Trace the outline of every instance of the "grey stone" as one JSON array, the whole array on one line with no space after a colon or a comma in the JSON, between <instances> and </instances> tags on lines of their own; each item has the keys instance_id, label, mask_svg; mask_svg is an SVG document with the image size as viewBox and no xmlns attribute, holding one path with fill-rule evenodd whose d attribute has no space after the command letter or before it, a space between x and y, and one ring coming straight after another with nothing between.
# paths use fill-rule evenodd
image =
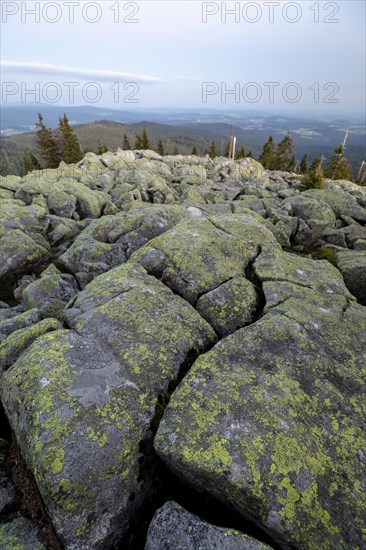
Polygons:
<instances>
[{"instance_id":1,"label":"grey stone","mask_svg":"<svg viewBox=\"0 0 366 550\"><path fill-rule=\"evenodd\" d=\"M269 546L258 541L234 529L218 527L210 524L191 513L186 510L173 501L169 501L155 513L154 517L149 527L145 550L237 550L269 550Z\"/></svg>"}]
</instances>

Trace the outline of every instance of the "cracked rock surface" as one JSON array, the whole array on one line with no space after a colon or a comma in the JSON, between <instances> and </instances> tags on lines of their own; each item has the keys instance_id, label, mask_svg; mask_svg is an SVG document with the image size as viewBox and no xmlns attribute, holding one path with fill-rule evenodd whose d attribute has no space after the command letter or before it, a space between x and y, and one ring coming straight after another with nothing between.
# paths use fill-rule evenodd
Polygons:
<instances>
[{"instance_id":1,"label":"cracked rock surface","mask_svg":"<svg viewBox=\"0 0 366 550\"><path fill-rule=\"evenodd\" d=\"M366 473L365 414L366 316L364 289L366 190L350 182L326 180L326 188L301 192L301 183L294 175L266 171L251 158L242 161L176 156L161 157L152 151L120 151L99 156L90 153L78 164L0 180L4 197L0 218L1 276L0 329L0 415L3 426L7 421L29 471L35 481L60 545L67 549L145 548L153 548L223 549L297 548L301 549L360 548L366 545ZM4 514L0 516L0 546L34 538L38 529L11 507L15 495L5 456L2 477ZM183 485L193 501L208 498L212 509L192 510L179 504ZM34 547L56 548L53 541L37 539ZM214 503L226 510L218 527ZM4 428L0 437L10 442L11 434ZM169 472L169 485L164 485L164 473Z\"/></svg>"}]
</instances>

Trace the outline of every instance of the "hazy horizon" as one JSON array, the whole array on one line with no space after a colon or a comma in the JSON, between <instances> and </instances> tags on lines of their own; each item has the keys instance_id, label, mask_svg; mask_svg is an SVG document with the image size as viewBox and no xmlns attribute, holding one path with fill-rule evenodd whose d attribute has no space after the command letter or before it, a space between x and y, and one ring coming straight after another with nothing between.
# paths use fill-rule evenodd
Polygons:
<instances>
[{"instance_id":1,"label":"hazy horizon","mask_svg":"<svg viewBox=\"0 0 366 550\"><path fill-rule=\"evenodd\" d=\"M250 116L283 116L289 118L303 118L312 117L316 120L324 119L329 120L342 119L353 120L357 119L361 123L366 124L365 112L359 111L351 111L347 112L335 111L331 111L299 110L285 110L277 109L273 106L267 109L246 109L239 107L235 108L215 107L217 108L205 107L188 107L174 106L168 107L164 106L144 107L140 105L132 106L124 106L120 107L116 106L95 105L75 104L51 105L44 103L30 103L10 102L6 104L2 104L2 109L13 108L36 108L40 111L48 108L57 109L61 111L74 109L97 109L101 110L105 109L112 112L124 112L148 114L149 113L195 113L200 114L214 113L243 115Z\"/></svg>"}]
</instances>

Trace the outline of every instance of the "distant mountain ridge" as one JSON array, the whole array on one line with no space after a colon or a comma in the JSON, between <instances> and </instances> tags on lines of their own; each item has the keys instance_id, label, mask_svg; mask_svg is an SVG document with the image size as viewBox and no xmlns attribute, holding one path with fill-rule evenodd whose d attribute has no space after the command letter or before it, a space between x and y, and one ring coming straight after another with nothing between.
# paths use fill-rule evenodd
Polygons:
<instances>
[{"instance_id":1,"label":"distant mountain ridge","mask_svg":"<svg viewBox=\"0 0 366 550\"><path fill-rule=\"evenodd\" d=\"M216 141L219 154L223 154L231 130L236 134L238 147L244 146L246 152L251 151L256 159L260 154L264 144L271 134L278 143L287 132L291 132L295 148L296 158L301 159L306 152L310 161L323 154L328 160L343 139L345 131L349 126L350 131L347 143L346 155L352 161L354 173L358 170L361 163L365 159L366 141L366 129L362 124L348 125L346 120L340 120L330 123L310 119L254 114L250 116L238 114L236 121L233 113L220 113L209 111L202 114L198 123L199 112L153 113L90 109L71 108L66 112L71 124L76 116L85 120L96 114L100 117L104 115L119 116L126 119L124 123L116 120L96 119L92 122L73 125L83 150L96 152L99 145L105 145L110 151L122 147L123 137L125 132L133 148L136 135L145 127L148 131L151 147L156 150L159 140L162 140L166 154L173 153L176 146L181 154L189 154L195 145L200 155L209 147L212 141ZM35 135L36 107L25 107L17 114L8 106L2 121L3 133L6 125L13 121L13 126L19 128L28 124L31 131L1 137L0 174L5 175L11 173L21 175L23 169L23 153L28 150L39 157ZM60 113L53 108L42 112L47 126L56 127Z\"/></svg>"}]
</instances>

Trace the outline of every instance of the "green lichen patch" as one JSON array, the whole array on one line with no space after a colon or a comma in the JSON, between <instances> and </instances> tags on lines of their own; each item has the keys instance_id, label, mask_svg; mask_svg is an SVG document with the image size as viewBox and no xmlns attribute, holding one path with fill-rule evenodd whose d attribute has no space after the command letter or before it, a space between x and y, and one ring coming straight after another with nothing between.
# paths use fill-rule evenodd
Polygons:
<instances>
[{"instance_id":1,"label":"green lichen patch","mask_svg":"<svg viewBox=\"0 0 366 550\"><path fill-rule=\"evenodd\" d=\"M264 226L251 216L237 214L229 216L217 216L207 219L199 219L181 223L171 230L153 240L146 246L134 254L130 261L138 262L160 279L166 285L190 303L194 305L200 296L214 289L231 278L244 276L246 266L257 254L258 246L262 246L266 250L281 250L273 235ZM155 257L158 251L160 255L160 265L156 264ZM151 267L153 257L153 269Z\"/></svg>"},{"instance_id":2,"label":"green lichen patch","mask_svg":"<svg viewBox=\"0 0 366 550\"><path fill-rule=\"evenodd\" d=\"M105 538L118 540L124 533L144 494L144 485L139 482L141 442L149 436L157 398L168 390L169 382L178 376L181 366L192 351L199 354L216 341L216 336L208 323L189 305L140 267L126 264L94 280L85 291L78 294L71 311L78 312L69 322L72 331L58 330L39 337L4 375L1 385L1 395L19 444L39 487L62 541L67 545L80 544L91 546L102 543Z\"/></svg>"},{"instance_id":3,"label":"green lichen patch","mask_svg":"<svg viewBox=\"0 0 366 550\"><path fill-rule=\"evenodd\" d=\"M0 346L0 365L2 369L6 369L13 364L19 355L25 351L30 344L40 336L48 332L62 329L61 323L55 319L46 319L27 328L17 330L10 335Z\"/></svg>"},{"instance_id":4,"label":"green lichen patch","mask_svg":"<svg viewBox=\"0 0 366 550\"><path fill-rule=\"evenodd\" d=\"M287 285L288 298L270 310L262 319L224 339L208 353L198 359L171 399L155 439L155 449L172 470L188 483L219 498L262 524L280 544L290 544L308 549L325 548L361 548L365 543L363 527L366 502L360 483L365 469L362 459L366 454L363 430L365 415L362 398L365 372L365 343L361 335L365 320L364 309L356 304L349 305L335 297L331 300L312 290L292 296ZM321 298L316 310L316 297ZM272 282L272 294L277 286Z\"/></svg>"},{"instance_id":5,"label":"green lichen patch","mask_svg":"<svg viewBox=\"0 0 366 550\"><path fill-rule=\"evenodd\" d=\"M197 310L211 325L220 336L225 336L244 326L252 321L252 316L256 306L257 300L257 294L254 285L244 277L238 277L224 283L217 288L199 298L196 305Z\"/></svg>"},{"instance_id":6,"label":"green lichen patch","mask_svg":"<svg viewBox=\"0 0 366 550\"><path fill-rule=\"evenodd\" d=\"M46 547L39 538L35 527L30 520L22 517L13 520L7 523L0 525L0 547L7 550L44 550Z\"/></svg>"},{"instance_id":7,"label":"green lichen patch","mask_svg":"<svg viewBox=\"0 0 366 550\"><path fill-rule=\"evenodd\" d=\"M15 229L7 232L2 237L0 242L1 252L3 260L0 270L0 277L5 279L11 275L20 274L24 273L28 270L44 263L49 257L49 253L47 249L40 245L34 240L19 229Z\"/></svg>"}]
</instances>

